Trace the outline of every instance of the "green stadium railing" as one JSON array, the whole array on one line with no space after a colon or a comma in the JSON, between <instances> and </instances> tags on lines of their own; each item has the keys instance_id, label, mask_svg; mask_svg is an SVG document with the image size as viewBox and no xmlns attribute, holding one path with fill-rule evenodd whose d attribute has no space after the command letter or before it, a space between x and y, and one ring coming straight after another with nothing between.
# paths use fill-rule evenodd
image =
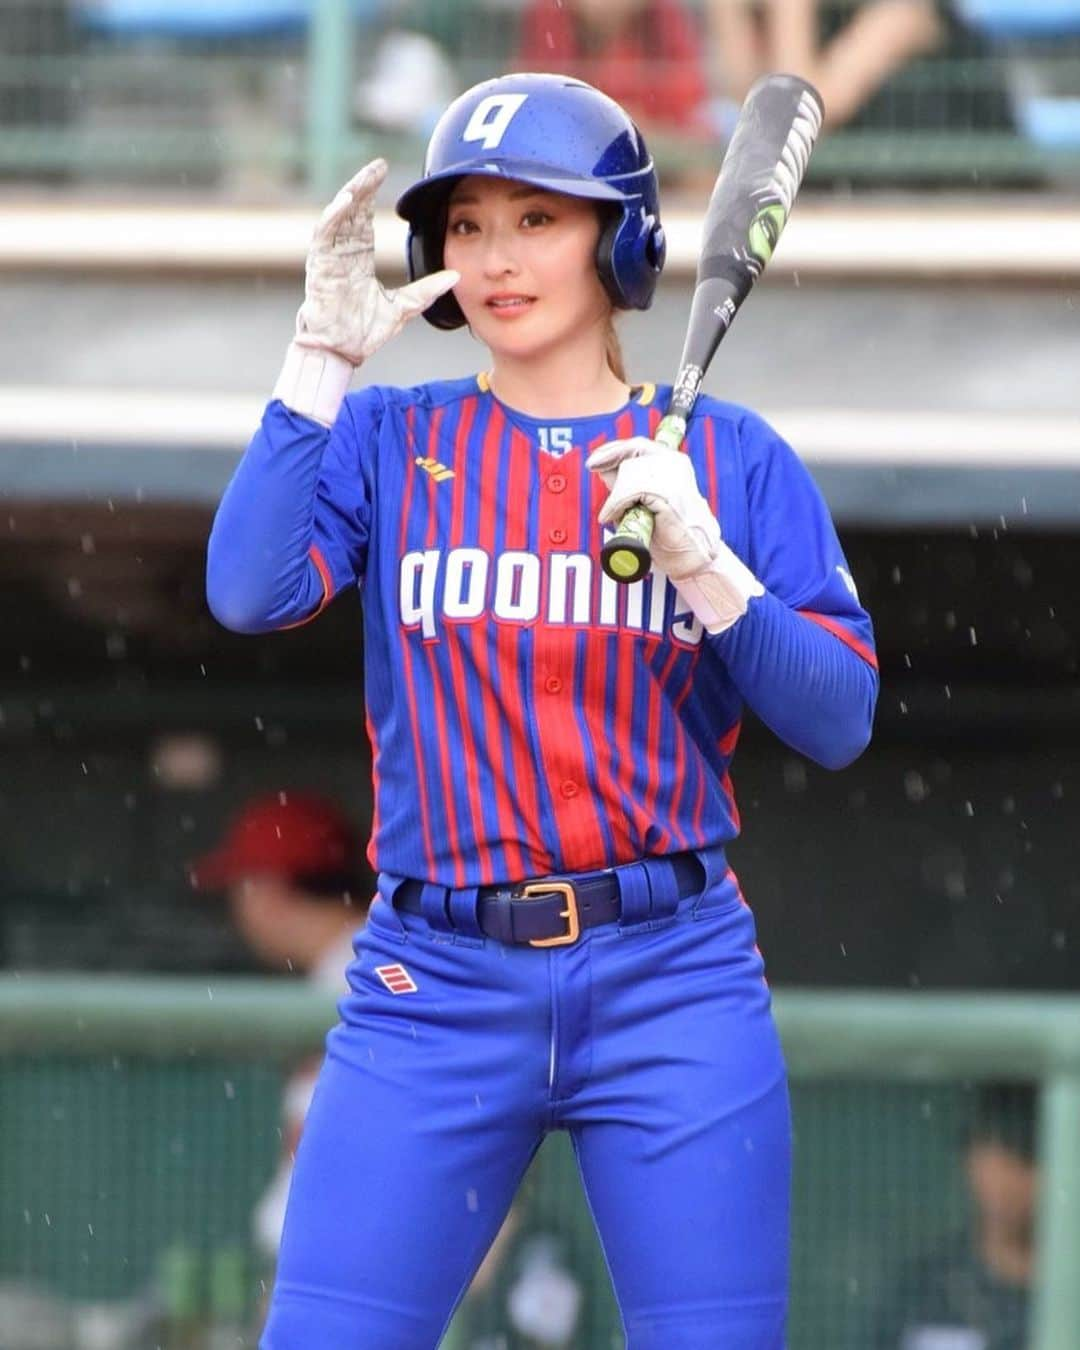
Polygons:
<instances>
[{"instance_id":1,"label":"green stadium railing","mask_svg":"<svg viewBox=\"0 0 1080 1350\"><path fill-rule=\"evenodd\" d=\"M0 976L0 1172L17 1239L0 1230L0 1272L88 1290L86 1271L59 1269L91 1261L85 1236L62 1248L59 1229L65 1217L78 1227L105 1209L129 1275L168 1224L210 1224L224 1242L237 1242L221 1212L222 1197L247 1165L256 1191L273 1165L281 1066L318 1046L334 1012L327 996L283 979L9 975ZM774 1002L793 1084L796 1158L792 1350L866 1350L869 1321L857 1307L863 1248L888 1239L906 1217L915 1238L946 1181L958 1088L989 1081L1023 1081L1039 1086L1038 1154L1042 1176L1028 1350L1075 1350L1080 1336L1080 997L787 991L778 991ZM588 1227L566 1149L533 1184L532 1210L547 1214L542 1224ZM582 1350L621 1344L609 1289L596 1295ZM859 1152L885 1140L884 1166L933 1171L931 1180L869 1172L858 1182ZM570 1254L585 1283L604 1284L602 1261L577 1241ZM131 1176L87 1178L102 1150ZM31 1199L17 1215L20 1195L51 1195L47 1231ZM49 1178L34 1183L35 1151L48 1153ZM214 1194L209 1220L193 1201L198 1188ZM170 1178L153 1169L157 1157L188 1169ZM474 1324L499 1331L498 1310L490 1307ZM212 1138L196 1142L215 1110L220 1118ZM901 1148L896 1143L900 1126L912 1136Z\"/></svg>"}]
</instances>

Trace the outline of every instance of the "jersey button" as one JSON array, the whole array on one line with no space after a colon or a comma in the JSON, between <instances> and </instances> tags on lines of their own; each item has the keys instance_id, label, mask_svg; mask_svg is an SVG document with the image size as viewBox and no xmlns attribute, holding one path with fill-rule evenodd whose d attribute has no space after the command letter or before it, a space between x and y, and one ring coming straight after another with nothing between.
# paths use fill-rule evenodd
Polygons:
<instances>
[{"instance_id":1,"label":"jersey button","mask_svg":"<svg viewBox=\"0 0 1080 1350\"><path fill-rule=\"evenodd\" d=\"M556 676L549 676L545 682L545 688L549 693L556 694L562 690L563 686L562 680Z\"/></svg>"},{"instance_id":2,"label":"jersey button","mask_svg":"<svg viewBox=\"0 0 1080 1350\"><path fill-rule=\"evenodd\" d=\"M551 474L547 480L547 485L550 490L555 493L560 493L564 491L567 485L567 481L564 475L558 474Z\"/></svg>"},{"instance_id":3,"label":"jersey button","mask_svg":"<svg viewBox=\"0 0 1080 1350\"><path fill-rule=\"evenodd\" d=\"M561 544L565 543L568 537L566 529L562 527L554 527L549 530L549 537L550 541L556 544Z\"/></svg>"},{"instance_id":4,"label":"jersey button","mask_svg":"<svg viewBox=\"0 0 1080 1350\"><path fill-rule=\"evenodd\" d=\"M577 796L579 791L578 785L573 780L567 780L562 783L560 791L562 796L567 799L571 799Z\"/></svg>"}]
</instances>

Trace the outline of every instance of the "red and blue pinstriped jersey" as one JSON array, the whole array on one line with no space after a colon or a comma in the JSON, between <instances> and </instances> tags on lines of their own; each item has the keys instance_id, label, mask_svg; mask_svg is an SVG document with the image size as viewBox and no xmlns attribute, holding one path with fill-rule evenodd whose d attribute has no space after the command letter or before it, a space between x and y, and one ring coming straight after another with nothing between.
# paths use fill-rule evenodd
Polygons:
<instances>
[{"instance_id":1,"label":"red and blue pinstriped jersey","mask_svg":"<svg viewBox=\"0 0 1080 1350\"><path fill-rule=\"evenodd\" d=\"M379 870L461 886L602 867L652 854L721 844L738 834L739 822L729 771L744 706L718 640L706 635L672 585L658 572L630 587L611 582L598 564L602 538L596 517L607 489L584 465L589 451L607 440L654 433L671 390L645 385L620 412L577 419L535 419L505 407L478 377L401 389L373 386L349 397L330 432L272 402L247 454L266 467L309 455L315 508L285 547L300 570L255 627L285 627L313 616L344 588L359 584L363 598L367 723L373 751L375 811L370 857ZM873 638L822 497L794 453L761 419L746 410L702 397L684 445L728 543L779 601L815 621L862 661L874 666ZM214 533L229 534L228 493ZM228 538L218 540L218 573L227 567Z\"/></svg>"}]
</instances>

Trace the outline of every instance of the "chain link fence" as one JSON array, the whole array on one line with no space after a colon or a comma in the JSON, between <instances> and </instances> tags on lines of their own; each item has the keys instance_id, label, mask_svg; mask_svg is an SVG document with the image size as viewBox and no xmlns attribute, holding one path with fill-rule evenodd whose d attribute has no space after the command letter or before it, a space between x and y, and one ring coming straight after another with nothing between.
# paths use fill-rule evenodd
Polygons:
<instances>
[{"instance_id":1,"label":"chain link fence","mask_svg":"<svg viewBox=\"0 0 1080 1350\"><path fill-rule=\"evenodd\" d=\"M7 1350L168 1350L254 1347L273 1269L254 1238L254 1216L281 1157L281 1094L290 1063L319 1042L327 999L279 979L186 980L11 976L0 987L0 1086L5 1130L0 1138L0 1341ZM1047 1286L1071 1268L1076 1234L1056 1225L1050 1200L1039 1218L1042 1278L1014 1290L984 1287L974 1266L976 1195L971 1182L973 1148L998 1150L1055 1179L1042 1190L1068 1206L1076 1169L1068 1106L1056 1135L1051 1115L1037 1134L1035 1085L1070 1048L1055 1032L1066 1016L1080 1026L1074 1001L861 996L780 994L777 1011L792 1072L795 1133L791 1350L899 1350L905 1326L937 1321L946 1284L967 1281L973 1290L972 1317L988 1315L977 1298L989 1296L997 1349L1067 1350L1076 1329L1070 1288ZM543 1346L598 1350L624 1344L607 1274L566 1138L555 1134L541 1148L491 1260L459 1311L443 1350L540 1350Z\"/></svg>"}]
</instances>

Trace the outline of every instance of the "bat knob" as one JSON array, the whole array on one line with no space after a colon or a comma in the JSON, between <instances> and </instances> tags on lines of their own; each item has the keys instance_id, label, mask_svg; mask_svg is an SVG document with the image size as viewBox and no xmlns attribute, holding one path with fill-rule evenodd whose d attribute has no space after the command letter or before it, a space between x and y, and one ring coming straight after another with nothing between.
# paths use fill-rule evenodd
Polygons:
<instances>
[{"instance_id":1,"label":"bat knob","mask_svg":"<svg viewBox=\"0 0 1080 1350\"><path fill-rule=\"evenodd\" d=\"M613 536L605 542L601 552L601 564L607 576L622 584L631 584L644 578L651 568L652 560L649 548L654 522L653 514L644 506L636 506L625 512Z\"/></svg>"}]
</instances>

